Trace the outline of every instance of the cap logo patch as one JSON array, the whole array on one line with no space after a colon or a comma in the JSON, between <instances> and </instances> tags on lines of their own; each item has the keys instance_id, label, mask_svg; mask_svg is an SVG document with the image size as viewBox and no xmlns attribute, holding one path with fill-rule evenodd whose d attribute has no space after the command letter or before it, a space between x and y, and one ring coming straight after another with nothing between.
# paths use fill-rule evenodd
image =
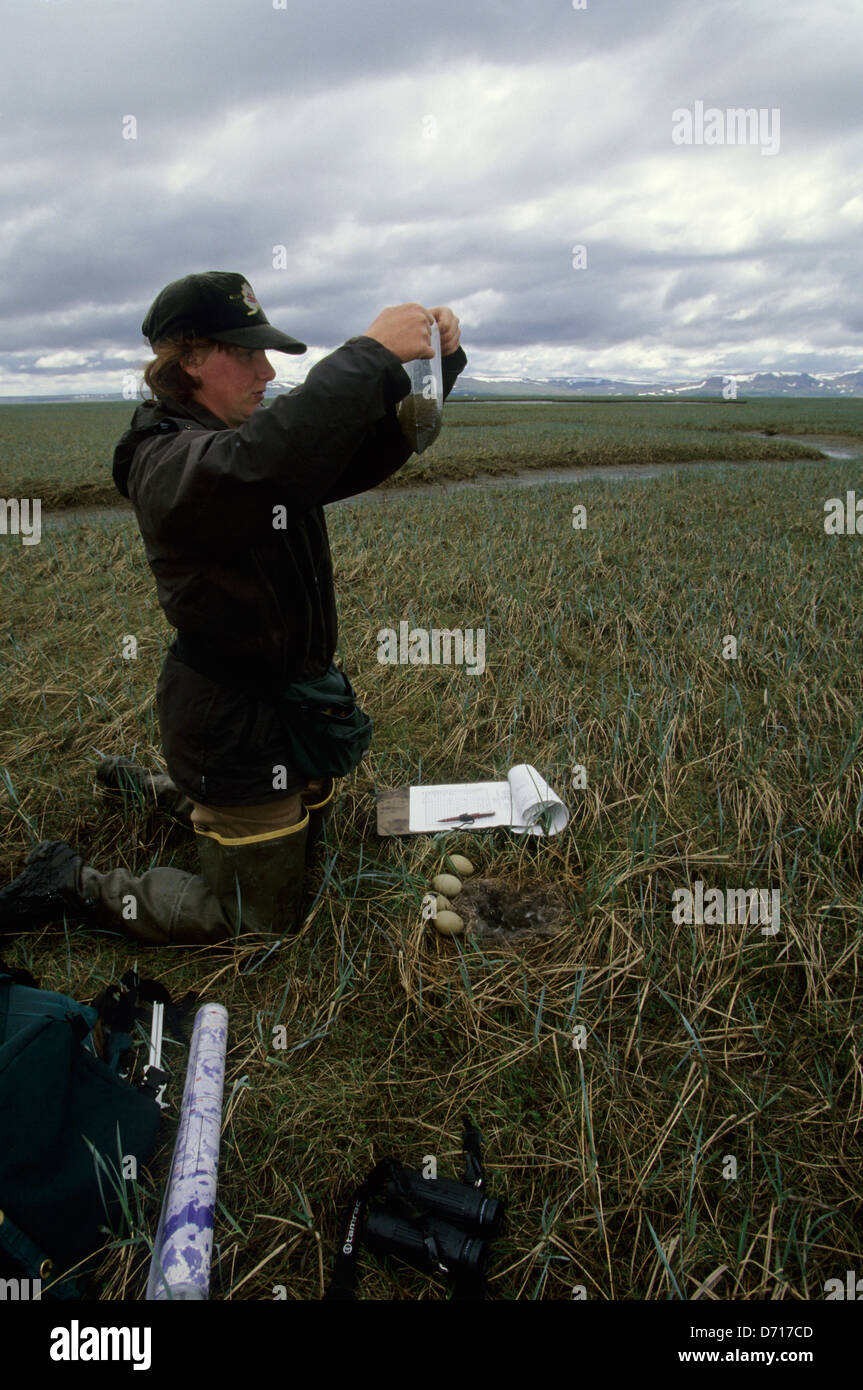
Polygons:
<instances>
[{"instance_id":1,"label":"cap logo patch","mask_svg":"<svg viewBox=\"0 0 863 1390\"><path fill-rule=\"evenodd\" d=\"M241 287L239 296L230 296L234 298L240 297L247 308L249 315L253 315L262 311L258 302L250 285L244 281Z\"/></svg>"}]
</instances>

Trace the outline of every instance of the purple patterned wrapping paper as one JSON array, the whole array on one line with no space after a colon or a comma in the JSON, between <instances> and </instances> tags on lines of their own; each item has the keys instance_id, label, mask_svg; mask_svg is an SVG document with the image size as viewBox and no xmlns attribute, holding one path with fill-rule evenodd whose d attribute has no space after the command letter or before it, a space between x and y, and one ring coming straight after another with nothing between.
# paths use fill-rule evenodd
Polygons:
<instances>
[{"instance_id":1,"label":"purple patterned wrapping paper","mask_svg":"<svg viewBox=\"0 0 863 1390\"><path fill-rule=\"evenodd\" d=\"M206 1004L199 1009L194 1025L177 1138L151 1264L147 1300L203 1300L208 1298L220 1138L228 1017L224 1005Z\"/></svg>"}]
</instances>

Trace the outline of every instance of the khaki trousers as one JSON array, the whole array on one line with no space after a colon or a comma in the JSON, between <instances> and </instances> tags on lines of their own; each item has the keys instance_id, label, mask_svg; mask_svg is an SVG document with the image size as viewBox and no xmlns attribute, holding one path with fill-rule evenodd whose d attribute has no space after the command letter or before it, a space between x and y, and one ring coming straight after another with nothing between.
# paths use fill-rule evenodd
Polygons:
<instances>
[{"instance_id":1,"label":"khaki trousers","mask_svg":"<svg viewBox=\"0 0 863 1390\"><path fill-rule=\"evenodd\" d=\"M238 807L208 806L193 802L190 820L196 832L210 832L225 840L256 839L265 834L298 824L305 816L307 807L319 801L324 791L326 779L317 779L308 783L302 791L268 804Z\"/></svg>"},{"instance_id":2,"label":"khaki trousers","mask_svg":"<svg viewBox=\"0 0 863 1390\"><path fill-rule=\"evenodd\" d=\"M234 937L242 928L231 909L213 890L204 877L171 867L153 867L138 878L122 867L102 873L85 864L81 872L81 889L88 898L98 900L107 918L129 937L150 945L190 945L213 944ZM321 799L327 779L318 779L309 783L303 791L262 806L218 807L192 803L191 820L197 835L211 836L226 844L259 843L296 827L298 832L309 819L308 813Z\"/></svg>"}]
</instances>

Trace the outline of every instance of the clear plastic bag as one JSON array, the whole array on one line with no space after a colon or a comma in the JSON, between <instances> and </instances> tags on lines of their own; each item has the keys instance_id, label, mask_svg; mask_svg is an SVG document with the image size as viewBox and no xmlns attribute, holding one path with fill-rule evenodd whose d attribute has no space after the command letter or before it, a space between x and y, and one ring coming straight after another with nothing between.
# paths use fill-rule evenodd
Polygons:
<instances>
[{"instance_id":1,"label":"clear plastic bag","mask_svg":"<svg viewBox=\"0 0 863 1390\"><path fill-rule=\"evenodd\" d=\"M431 345L434 350L434 358L416 359L403 364L411 380L411 393L398 403L397 414L402 432L417 454L421 453L432 444L440 432L442 424L443 398L443 383L439 326L435 321L431 331Z\"/></svg>"}]
</instances>

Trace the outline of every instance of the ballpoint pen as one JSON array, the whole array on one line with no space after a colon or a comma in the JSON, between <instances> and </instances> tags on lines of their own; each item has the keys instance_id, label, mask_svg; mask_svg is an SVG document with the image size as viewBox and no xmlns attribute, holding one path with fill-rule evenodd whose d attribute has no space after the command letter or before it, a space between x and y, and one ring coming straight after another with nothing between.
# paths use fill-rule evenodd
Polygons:
<instances>
[{"instance_id":1,"label":"ballpoint pen","mask_svg":"<svg viewBox=\"0 0 863 1390\"><path fill-rule=\"evenodd\" d=\"M476 819L484 818L495 815L494 811L479 813L462 813L458 815L440 819L438 823L447 823L459 821L465 823L471 822Z\"/></svg>"}]
</instances>

